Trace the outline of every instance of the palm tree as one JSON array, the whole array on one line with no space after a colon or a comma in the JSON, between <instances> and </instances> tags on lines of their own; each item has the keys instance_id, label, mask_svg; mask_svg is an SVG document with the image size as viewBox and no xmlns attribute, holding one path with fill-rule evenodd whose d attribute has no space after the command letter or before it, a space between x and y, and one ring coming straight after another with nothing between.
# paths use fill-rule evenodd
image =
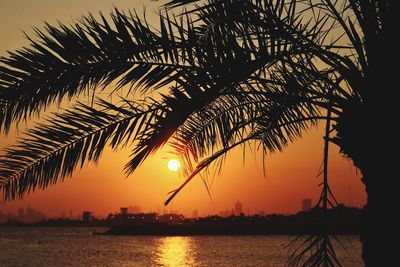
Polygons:
<instances>
[{"instance_id":1,"label":"palm tree","mask_svg":"<svg viewBox=\"0 0 400 267\"><path fill-rule=\"evenodd\" d=\"M160 14L160 26L157 31L134 13L127 14L116 10L111 14L112 24L103 15L99 22L91 15L73 26L46 24L45 32L36 28L37 40L30 38L31 47L20 49L0 59L0 130L7 134L10 126L41 112L56 101L76 97L89 91L96 95L96 91L115 85L113 95L124 95L119 102L106 101L95 97L90 105L79 103L64 112L54 114L45 122L30 130L0 157L0 185L6 200L11 200L37 188L42 189L72 174L73 170L87 161L97 161L106 145L132 147L132 157L125 169L129 175L152 153L168 142L172 145L185 163L188 178L171 196L167 203L194 177L214 162L220 163L230 149L256 142L264 153L280 150L315 125L325 122L325 139L322 192L319 204L323 211L336 204L328 183L328 156L329 142L337 145L362 173L368 197L364 213L365 226L361 237L365 266L389 266L394 257L387 239L394 227L383 221L382 207L390 207L394 189L387 177L394 177L394 161L388 154L394 139L394 99L389 88L394 84L394 68L385 62L393 56L395 42L393 38L394 13L391 1L373 0L290 0L286 1L260 0L172 0L166 6L168 10ZM306 239L291 259L291 264L299 264L307 251L315 249L314 253L302 263L308 266L340 266L323 223L319 234ZM189 8L173 17L170 10L182 6ZM158 91L159 97L150 97Z\"/></svg>"}]
</instances>

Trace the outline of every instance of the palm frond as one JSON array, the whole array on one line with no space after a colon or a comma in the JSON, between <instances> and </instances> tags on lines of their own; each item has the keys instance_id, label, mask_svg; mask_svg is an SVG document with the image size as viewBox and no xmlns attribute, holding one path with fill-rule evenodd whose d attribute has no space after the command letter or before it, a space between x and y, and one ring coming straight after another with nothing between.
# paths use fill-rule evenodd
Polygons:
<instances>
[{"instance_id":1,"label":"palm frond","mask_svg":"<svg viewBox=\"0 0 400 267\"><path fill-rule=\"evenodd\" d=\"M105 146L109 145L113 148L130 144L155 113L160 106L145 107L130 101L125 101L122 105L117 106L103 100L98 100L95 102L97 109L79 102L75 108L64 113L56 114L47 119L47 123L41 123L36 127L27 131L24 137L20 138L17 144L4 150L5 154L0 157L0 184L5 200L10 200L23 195L38 188L43 189L50 185L71 175L77 166L83 167L85 162L91 161L96 162L100 157Z\"/></svg>"},{"instance_id":2,"label":"palm frond","mask_svg":"<svg viewBox=\"0 0 400 267\"><path fill-rule=\"evenodd\" d=\"M56 26L47 24L44 31L35 28L37 41L29 37L31 46L9 53L9 57L0 57L0 129L7 131L12 123L42 110L57 100L78 95L85 90L104 87L117 80L118 88L128 84L134 85L145 89L160 86L173 80L172 76L183 69L194 67L193 58L185 56L192 53L191 42L197 43L191 32L191 26L183 23L176 25L160 16L161 32L154 30L134 13L125 14L116 9L111 15L112 25L100 13L101 21L97 21L92 15L83 18L81 22L68 26L60 23ZM180 35L175 33L176 26L180 29ZM187 35L193 36L190 40Z\"/></svg>"},{"instance_id":3,"label":"palm frond","mask_svg":"<svg viewBox=\"0 0 400 267\"><path fill-rule=\"evenodd\" d=\"M229 116L235 108L240 108L246 110L252 108L255 103L243 103L240 105L235 101L231 102L238 107L214 107L214 110L207 109L207 113L202 112L191 118L179 129L174 137L172 144L176 149L178 155L182 156L189 166L193 165L191 158L195 159L196 167L193 169L189 169L190 173L184 183L172 193L165 203L166 205L197 175L202 171L207 168L215 161L226 156L229 151L238 146L251 141L258 141L263 148L263 151L269 151L280 150L290 142L301 136L301 133L319 120L327 119L319 115L307 117L297 109L296 105L290 106L279 106L271 102L269 109L263 110L253 118L250 112L243 117L235 113L233 118ZM207 152L212 154L199 162L198 159L205 156Z\"/></svg>"},{"instance_id":4,"label":"palm frond","mask_svg":"<svg viewBox=\"0 0 400 267\"><path fill-rule=\"evenodd\" d=\"M246 80L248 76L254 73L261 72L269 65L277 64L293 54L299 53L293 46L285 45L273 49L271 43L280 36L261 35L255 38L244 35L240 38L228 31L224 33L201 35L194 52L198 69L180 71L179 77L175 76L176 86L172 87L168 95L163 95L161 101L165 103L167 108L164 112L156 115L156 123L148 126L139 137L139 143L133 152L133 158L126 167L127 174L132 172L148 155L167 142L172 135L192 114L218 99L222 95L235 93L235 86ZM209 29L214 33L218 33L219 25L214 25L216 29ZM271 42L261 42L265 39L271 39ZM255 42L259 43L258 47Z\"/></svg>"},{"instance_id":5,"label":"palm frond","mask_svg":"<svg viewBox=\"0 0 400 267\"><path fill-rule=\"evenodd\" d=\"M289 245L289 247L292 252L291 256L288 259L288 266L295 266L293 267L302 266L302 267L309 266L339 267L343 266L339 261L335 251L331 237L322 233L314 235L308 236L299 236L292 241ZM332 238L339 242L341 242L338 239Z\"/></svg>"},{"instance_id":6,"label":"palm frond","mask_svg":"<svg viewBox=\"0 0 400 267\"><path fill-rule=\"evenodd\" d=\"M224 95L218 99L197 112L186 120L184 124L178 128L173 138L172 145L175 149L177 154L182 157L189 169L188 178L173 194L166 202L167 205L185 185L198 174L216 160L226 155L232 148L253 140L259 141L265 151L273 152L279 150L295 140L306 130L310 127L316 125L319 120L325 120L329 118L321 115L318 106L309 104L308 99L297 94L307 92L307 90L294 90L293 84L287 83L279 90L268 90L264 87L264 94L259 95L249 94L234 94ZM330 120L336 120L333 116L329 114ZM249 87L252 92L257 92L253 87ZM199 162L199 158L207 158ZM192 168L193 164L197 167ZM235 92L239 92L238 88Z\"/></svg>"}]
</instances>

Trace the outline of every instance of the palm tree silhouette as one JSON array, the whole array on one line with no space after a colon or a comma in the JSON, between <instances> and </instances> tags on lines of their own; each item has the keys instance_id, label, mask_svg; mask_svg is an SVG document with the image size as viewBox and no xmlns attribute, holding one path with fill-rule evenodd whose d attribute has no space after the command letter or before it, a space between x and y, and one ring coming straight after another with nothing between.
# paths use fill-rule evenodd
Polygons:
<instances>
[{"instance_id":1,"label":"palm tree silhouette","mask_svg":"<svg viewBox=\"0 0 400 267\"><path fill-rule=\"evenodd\" d=\"M367 266L389 266L394 256L387 241L391 228L385 224L381 208L393 204L387 178L395 176L395 164L389 153L394 137L394 97L390 97L395 79L394 70L386 61L392 57L395 50L393 37L394 13L391 1L371 0L315 1L209 0L205 2L190 0L173 0L166 4L167 11L160 14L160 26L157 31L134 13L127 14L116 10L111 14L112 24L103 15L99 22L91 15L73 26L46 24L45 32L36 28L37 40L31 39L31 47L20 49L0 59L0 130L7 134L10 126L41 112L54 102L78 96L90 90L101 90L115 83L114 95L128 86L128 95L140 95L142 99L123 97L117 103L94 98L91 105L80 103L65 112L55 114L46 122L30 130L0 158L0 184L6 200L11 200L37 188L43 189L71 174L76 167L88 161L97 161L105 147L133 146L132 157L125 168L127 174L133 172L148 156L169 141L185 163L188 178L182 186L173 192L167 203L194 177L205 168L222 159L233 148L251 142L259 143L264 152L280 150L318 123L325 122L324 179L319 206L324 210L336 204L328 183L328 143L335 143L361 172L368 196L368 203L364 210L363 258ZM303 263L308 266L332 266L339 265L328 235L322 226L321 234L307 238L291 259L291 264L300 264L307 251L317 248ZM174 17L170 10L182 6L188 8ZM153 92L159 92L159 97L152 98Z\"/></svg>"}]
</instances>

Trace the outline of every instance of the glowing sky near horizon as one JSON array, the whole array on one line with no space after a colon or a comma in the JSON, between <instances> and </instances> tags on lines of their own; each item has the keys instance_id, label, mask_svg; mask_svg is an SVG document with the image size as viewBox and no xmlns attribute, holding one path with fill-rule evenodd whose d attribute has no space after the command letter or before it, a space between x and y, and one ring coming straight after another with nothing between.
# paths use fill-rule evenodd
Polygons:
<instances>
[{"instance_id":1,"label":"glowing sky near horizon","mask_svg":"<svg viewBox=\"0 0 400 267\"><path fill-rule=\"evenodd\" d=\"M126 178L123 172L123 166L129 159L130 149L114 152L109 149L104 150L103 156L98 164L90 164L80 170L76 170L71 179L67 178L64 182L50 187L46 190L30 194L23 199L0 205L0 210L4 213L11 211L15 213L17 208L29 205L54 217L62 212L72 210L75 215L86 209L102 215L117 211L121 206L138 205L145 211L177 210L189 216L197 208L200 216L233 208L233 203L238 200L243 203L245 212L255 213L262 210L267 213L292 213L300 210L302 198L311 198L315 204L321 192L318 185L323 177L317 177L322 159L323 140L321 130L313 129L300 140L291 145L282 153L267 155L265 178L262 169L262 156L260 152L247 150L244 154L240 148L231 152L220 175L209 174L209 180L212 184L210 198L200 178L197 178L184 189L168 207L164 208L163 203L168 196L167 192L177 188L184 179L179 172L173 172L168 169L168 161L173 158L169 152L172 148L166 147L147 160L134 174ZM21 32L32 33L32 26L42 27L44 21L54 24L58 20L67 23L86 14L101 11L106 14L110 12L114 5L122 10L126 10L136 8L141 15L145 4L150 24L157 26L158 21L154 14L160 2L123 0L113 1L99 0L65 0L61 1L43 0L34 1L26 0L1 0L0 5L0 56L6 56L6 51L20 48L28 43ZM363 206L366 199L364 189L351 162L340 155L337 148L332 145L330 156L330 175L332 189L339 201L352 206ZM13 131L8 137L1 136L0 149L12 143L17 133Z\"/></svg>"}]
</instances>

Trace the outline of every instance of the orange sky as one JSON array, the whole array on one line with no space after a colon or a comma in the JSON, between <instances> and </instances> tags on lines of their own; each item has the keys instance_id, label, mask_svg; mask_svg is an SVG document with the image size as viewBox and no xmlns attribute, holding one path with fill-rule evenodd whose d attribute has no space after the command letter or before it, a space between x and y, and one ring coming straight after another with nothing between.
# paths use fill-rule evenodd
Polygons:
<instances>
[{"instance_id":1,"label":"orange sky","mask_svg":"<svg viewBox=\"0 0 400 267\"><path fill-rule=\"evenodd\" d=\"M197 178L186 187L166 209L178 210L188 216L197 208L200 216L232 208L234 202L238 200L243 203L245 212L255 213L263 210L267 213L277 212L292 213L299 210L303 197L312 198L315 204L320 192L318 185L323 177L316 177L321 163L323 146L321 130L315 129L304 136L304 138L291 145L282 153L277 153L267 158L267 177L263 177L262 168L262 155L246 150L246 160L243 166L243 155L240 148L233 151L228 158L221 174L215 177L211 191L213 196L211 201L201 180ZM98 165L91 164L75 172L72 179L67 178L64 182L29 195L23 199L6 204L0 204L0 210L4 212L15 212L17 208L29 205L52 216L57 216L63 211L72 210L75 215L86 209L102 215L117 211L120 206L139 205L145 211L162 211L167 192L178 187L183 180L178 174L168 171L167 167L169 147L167 147L150 158L130 177L124 178L123 167L129 158L130 150L116 152L106 149ZM68 22L90 12L102 11L107 14L114 5L123 10L135 8L141 12L145 3L150 23L152 19L151 13L161 4L147 0L120 0L116 1L96 0L64 0L60 1L44 0L1 0L0 5L0 56L6 55L6 51L18 48L27 43L21 31L31 32L31 26L42 26L44 20L53 23L57 20ZM332 189L339 201L352 206L363 206L366 198L364 189L351 162L339 155L337 148L331 145L330 162L330 176ZM15 134L11 133L10 137L1 136L0 148L11 142Z\"/></svg>"}]
</instances>

